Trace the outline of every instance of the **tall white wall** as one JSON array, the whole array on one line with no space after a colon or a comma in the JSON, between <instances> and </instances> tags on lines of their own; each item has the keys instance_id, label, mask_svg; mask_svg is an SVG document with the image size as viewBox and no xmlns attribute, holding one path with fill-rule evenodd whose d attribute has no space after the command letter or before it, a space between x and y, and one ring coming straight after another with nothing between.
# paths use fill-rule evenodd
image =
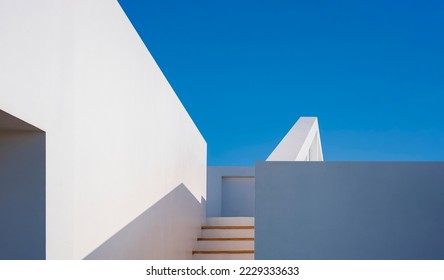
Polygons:
<instances>
[{"instance_id":1,"label":"tall white wall","mask_svg":"<svg viewBox=\"0 0 444 280\"><path fill-rule=\"evenodd\" d=\"M119 5L116 0L39 0L1 0L0 8L0 109L37 127L46 132L46 257L51 259L114 258L189 258L201 221L202 209L206 194L206 143ZM154 238L140 232L156 234Z\"/></svg>"}]
</instances>

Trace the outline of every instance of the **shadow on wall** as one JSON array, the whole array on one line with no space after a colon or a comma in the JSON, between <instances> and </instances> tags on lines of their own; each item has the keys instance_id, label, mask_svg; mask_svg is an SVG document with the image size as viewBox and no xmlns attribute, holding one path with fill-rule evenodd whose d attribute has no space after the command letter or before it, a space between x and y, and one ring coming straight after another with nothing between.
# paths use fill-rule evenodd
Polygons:
<instances>
[{"instance_id":1,"label":"shadow on wall","mask_svg":"<svg viewBox=\"0 0 444 280\"><path fill-rule=\"evenodd\" d=\"M255 259L282 260L286 259L299 260L444 260L444 162L261 162L256 167Z\"/></svg>"},{"instance_id":2,"label":"shadow on wall","mask_svg":"<svg viewBox=\"0 0 444 280\"><path fill-rule=\"evenodd\" d=\"M197 200L184 184L181 184L119 231L83 259L191 259L192 255L192 250L196 242L196 238L200 232L201 226L205 211L205 199Z\"/></svg>"},{"instance_id":3,"label":"shadow on wall","mask_svg":"<svg viewBox=\"0 0 444 280\"><path fill-rule=\"evenodd\" d=\"M223 176L221 186L222 192L221 217L254 217L255 205L255 178L248 176L240 177L242 176Z\"/></svg>"},{"instance_id":4,"label":"shadow on wall","mask_svg":"<svg viewBox=\"0 0 444 280\"><path fill-rule=\"evenodd\" d=\"M0 110L0 229L0 259L45 259L46 255L45 216L45 133L31 125Z\"/></svg>"}]
</instances>

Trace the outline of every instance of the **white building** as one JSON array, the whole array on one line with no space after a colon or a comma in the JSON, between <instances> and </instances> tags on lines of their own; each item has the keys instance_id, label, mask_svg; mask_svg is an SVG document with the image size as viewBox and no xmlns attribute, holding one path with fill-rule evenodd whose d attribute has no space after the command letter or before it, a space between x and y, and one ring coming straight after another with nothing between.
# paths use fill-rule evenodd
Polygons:
<instances>
[{"instance_id":1,"label":"white building","mask_svg":"<svg viewBox=\"0 0 444 280\"><path fill-rule=\"evenodd\" d=\"M25 1L8 0L0 2L0 92L2 160L2 175L9 179L2 178L1 212L2 230L0 236L0 247L11 250L0 250L0 258L81 259L96 255L96 249L102 248L97 257L109 258L148 259L189 258L204 215L202 204L206 196L206 143L116 0L88 1ZM14 163L6 157L23 160ZM44 170L37 162L45 161ZM32 184L19 180L27 177Z\"/></svg>"},{"instance_id":2,"label":"white building","mask_svg":"<svg viewBox=\"0 0 444 280\"><path fill-rule=\"evenodd\" d=\"M269 194L265 179L277 179L267 172L281 165L281 161L323 161L317 118L301 118L264 163L255 167L212 167L208 169L208 194L207 186L206 142L182 105L116 0L87 1L3 0L0 4L0 222L0 259L188 259L195 258L252 258L254 246L259 258L280 258L278 254L266 247L272 234L264 221L279 221L263 200ZM221 240L217 232L222 227L241 227L250 232L248 237L232 237L240 240ZM437 214L442 214L442 195L435 179L429 182L433 188L425 196L435 198L429 205ZM437 252L444 252L442 238L432 235L436 250L408 255L421 258L425 256L442 257ZM425 219L425 226L438 233L443 229L441 224ZM422 172L420 177L442 169L441 163ZM205 219L209 217L248 216L244 219ZM419 218L429 217L430 209L419 208ZM286 214L293 215L293 205L288 202ZM224 234L231 232L236 235L236 229L224 229ZM413 237L404 240L399 246L411 241ZM216 231L207 236L205 230ZM252 240L254 227L256 240ZM285 258L295 257L286 253ZM293 235L291 226L287 231Z\"/></svg>"}]
</instances>

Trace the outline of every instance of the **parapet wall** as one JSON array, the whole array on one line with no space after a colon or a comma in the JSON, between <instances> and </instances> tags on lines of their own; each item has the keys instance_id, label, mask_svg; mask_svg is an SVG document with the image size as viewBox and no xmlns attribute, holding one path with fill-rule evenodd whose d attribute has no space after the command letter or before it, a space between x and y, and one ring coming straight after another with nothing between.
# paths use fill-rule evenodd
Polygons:
<instances>
[{"instance_id":1,"label":"parapet wall","mask_svg":"<svg viewBox=\"0 0 444 280\"><path fill-rule=\"evenodd\" d=\"M362 259L388 259L393 260L422 259L444 259L444 184L444 162L260 162L256 167L255 259L305 259L309 260Z\"/></svg>"}]
</instances>

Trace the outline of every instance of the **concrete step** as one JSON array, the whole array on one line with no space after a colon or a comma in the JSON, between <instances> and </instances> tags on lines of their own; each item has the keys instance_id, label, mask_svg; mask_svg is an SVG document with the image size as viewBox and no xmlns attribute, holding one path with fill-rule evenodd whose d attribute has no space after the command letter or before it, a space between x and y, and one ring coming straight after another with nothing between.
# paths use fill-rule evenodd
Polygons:
<instances>
[{"instance_id":1,"label":"concrete step","mask_svg":"<svg viewBox=\"0 0 444 280\"><path fill-rule=\"evenodd\" d=\"M205 225L208 226L254 226L254 217L210 217L206 219L206 221Z\"/></svg>"},{"instance_id":2,"label":"concrete step","mask_svg":"<svg viewBox=\"0 0 444 280\"><path fill-rule=\"evenodd\" d=\"M205 238L201 237L196 240L201 241L254 241L254 237L249 238L251 237L229 238L225 237L215 238Z\"/></svg>"},{"instance_id":3,"label":"concrete step","mask_svg":"<svg viewBox=\"0 0 444 280\"><path fill-rule=\"evenodd\" d=\"M231 253L232 254L193 254L193 259L196 260L254 260L254 254L252 253L235 254Z\"/></svg>"},{"instance_id":4,"label":"concrete step","mask_svg":"<svg viewBox=\"0 0 444 280\"><path fill-rule=\"evenodd\" d=\"M253 238L254 236L254 229L203 229L201 233L201 237L206 238Z\"/></svg>"},{"instance_id":5,"label":"concrete step","mask_svg":"<svg viewBox=\"0 0 444 280\"><path fill-rule=\"evenodd\" d=\"M211 240L207 241L203 240L199 240L195 249L197 251L212 251L235 250L254 250L254 241L250 240L246 241L242 240L221 240L223 241L215 240Z\"/></svg>"},{"instance_id":6,"label":"concrete step","mask_svg":"<svg viewBox=\"0 0 444 280\"><path fill-rule=\"evenodd\" d=\"M214 217L212 218L207 218L204 226L202 226L201 235L197 240L197 244L193 253L193 259L200 260L249 260L254 259L254 217Z\"/></svg>"},{"instance_id":7,"label":"concrete step","mask_svg":"<svg viewBox=\"0 0 444 280\"><path fill-rule=\"evenodd\" d=\"M203 228L201 229L254 229L254 226L248 225L243 225L239 226L235 225L205 225L201 227Z\"/></svg>"}]
</instances>

